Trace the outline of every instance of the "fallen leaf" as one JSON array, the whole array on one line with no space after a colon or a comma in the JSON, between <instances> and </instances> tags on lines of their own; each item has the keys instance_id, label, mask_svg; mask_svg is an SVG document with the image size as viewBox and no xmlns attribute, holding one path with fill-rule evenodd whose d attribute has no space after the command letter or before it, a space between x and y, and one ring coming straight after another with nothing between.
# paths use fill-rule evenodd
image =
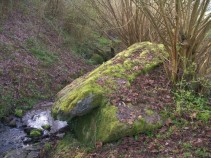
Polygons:
<instances>
[{"instance_id":1,"label":"fallen leaf","mask_svg":"<svg viewBox=\"0 0 211 158\"><path fill-rule=\"evenodd\" d=\"M191 114L190 117L191 119L195 119L197 115L197 113L195 112Z\"/></svg>"},{"instance_id":2,"label":"fallen leaf","mask_svg":"<svg viewBox=\"0 0 211 158\"><path fill-rule=\"evenodd\" d=\"M101 142L96 142L96 147L97 149L102 147L103 145L103 143Z\"/></svg>"},{"instance_id":3,"label":"fallen leaf","mask_svg":"<svg viewBox=\"0 0 211 158\"><path fill-rule=\"evenodd\" d=\"M169 126L172 124L172 120L169 118L168 118L165 123L168 127Z\"/></svg>"}]
</instances>

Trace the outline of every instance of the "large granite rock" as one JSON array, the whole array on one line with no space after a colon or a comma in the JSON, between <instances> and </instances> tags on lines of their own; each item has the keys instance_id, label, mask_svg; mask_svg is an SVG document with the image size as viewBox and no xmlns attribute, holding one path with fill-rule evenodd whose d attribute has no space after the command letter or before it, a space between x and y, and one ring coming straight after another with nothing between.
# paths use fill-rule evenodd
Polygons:
<instances>
[{"instance_id":1,"label":"large granite rock","mask_svg":"<svg viewBox=\"0 0 211 158\"><path fill-rule=\"evenodd\" d=\"M160 56L166 54L163 45L159 45L148 42L141 43L138 43L133 45L124 51L115 56L114 58L103 64L90 73L75 80L58 93L56 101L52 109L53 116L63 120L67 120L77 136L79 140L88 143L106 142L113 141L128 135L132 135L149 130L152 130L162 125L162 120L159 114L152 110L145 107L137 109L137 106L120 102L118 104L111 101L112 96L123 87L129 89L132 82L139 74L147 72L162 63Z\"/></svg>"}]
</instances>

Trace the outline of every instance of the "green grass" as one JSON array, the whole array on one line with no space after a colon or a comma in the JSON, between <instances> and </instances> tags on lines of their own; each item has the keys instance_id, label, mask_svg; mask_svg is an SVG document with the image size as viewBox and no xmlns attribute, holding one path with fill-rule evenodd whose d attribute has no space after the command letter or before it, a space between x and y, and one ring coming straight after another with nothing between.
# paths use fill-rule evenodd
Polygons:
<instances>
[{"instance_id":1,"label":"green grass","mask_svg":"<svg viewBox=\"0 0 211 158\"><path fill-rule=\"evenodd\" d=\"M41 48L33 47L35 48L31 48L30 50L33 55L39 60L41 61L46 65L50 65L54 63L58 58L57 56L53 54L48 52L48 51Z\"/></svg>"},{"instance_id":2,"label":"green grass","mask_svg":"<svg viewBox=\"0 0 211 158\"><path fill-rule=\"evenodd\" d=\"M83 144L76 139L72 133L68 132L68 134L67 132L63 139L58 142L60 143L58 143L55 151L52 151L52 154L55 155L59 155L59 157L66 158L72 157L76 157L80 155L83 156L83 153L85 153L93 150L94 149L93 146L90 146Z\"/></svg>"},{"instance_id":3,"label":"green grass","mask_svg":"<svg viewBox=\"0 0 211 158\"><path fill-rule=\"evenodd\" d=\"M38 129L33 129L32 131L31 129L29 136L32 138L40 137L42 134L42 130Z\"/></svg>"},{"instance_id":4,"label":"green grass","mask_svg":"<svg viewBox=\"0 0 211 158\"><path fill-rule=\"evenodd\" d=\"M31 53L40 61L46 66L51 65L57 61L58 60L58 56L53 52L50 52L47 48L47 46L37 39L35 38L30 38L26 41L26 45L29 50L30 54Z\"/></svg>"},{"instance_id":5,"label":"green grass","mask_svg":"<svg viewBox=\"0 0 211 158\"><path fill-rule=\"evenodd\" d=\"M13 98L12 92L10 91L5 91L5 90L1 85L0 87L0 119L11 112L16 101Z\"/></svg>"},{"instance_id":6,"label":"green grass","mask_svg":"<svg viewBox=\"0 0 211 158\"><path fill-rule=\"evenodd\" d=\"M18 117L22 110L22 113L27 110L29 110L36 104L41 100L45 100L51 97L53 94L50 89L44 88L47 89L43 92L39 91L38 87L32 84L28 84L26 87L22 87L19 92L21 94L19 97L19 98L14 97L15 93L16 90L14 88L5 86L7 87L0 86L0 119L10 114L16 114ZM27 92L26 90L27 88Z\"/></svg>"}]
</instances>

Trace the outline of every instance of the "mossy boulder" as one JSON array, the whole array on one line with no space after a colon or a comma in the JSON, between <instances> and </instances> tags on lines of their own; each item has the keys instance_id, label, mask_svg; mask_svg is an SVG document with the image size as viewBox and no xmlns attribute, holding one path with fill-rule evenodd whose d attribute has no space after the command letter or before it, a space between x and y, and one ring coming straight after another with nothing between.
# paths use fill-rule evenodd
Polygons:
<instances>
[{"instance_id":1,"label":"mossy boulder","mask_svg":"<svg viewBox=\"0 0 211 158\"><path fill-rule=\"evenodd\" d=\"M153 44L149 42L144 42L135 44L117 55L112 59L103 64L90 73L75 80L58 93L56 101L52 109L52 114L59 119L67 120L77 136L79 140L86 143L107 142L113 141L128 135L132 135L157 128L162 125L162 120L159 114L151 109L145 107L137 109L137 106L122 102L116 103L111 100L112 96L118 91L123 88L129 89L131 84L138 75L147 72L162 63L160 56L166 54L163 45Z\"/></svg>"}]
</instances>

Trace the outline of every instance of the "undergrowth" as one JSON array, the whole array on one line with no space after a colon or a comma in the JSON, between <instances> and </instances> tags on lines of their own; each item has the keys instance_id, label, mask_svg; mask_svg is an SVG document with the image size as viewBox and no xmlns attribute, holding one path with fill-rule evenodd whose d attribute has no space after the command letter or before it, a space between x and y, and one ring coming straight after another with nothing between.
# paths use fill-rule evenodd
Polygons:
<instances>
[{"instance_id":1,"label":"undergrowth","mask_svg":"<svg viewBox=\"0 0 211 158\"><path fill-rule=\"evenodd\" d=\"M177 115L182 116L180 115L184 116L189 115L190 118L200 120L206 122L208 122L209 119L211 119L211 107L207 105L208 103L208 99L202 96L194 94L194 92L192 91L183 90L179 90L176 92L175 93L176 107L176 111L175 111Z\"/></svg>"}]
</instances>

